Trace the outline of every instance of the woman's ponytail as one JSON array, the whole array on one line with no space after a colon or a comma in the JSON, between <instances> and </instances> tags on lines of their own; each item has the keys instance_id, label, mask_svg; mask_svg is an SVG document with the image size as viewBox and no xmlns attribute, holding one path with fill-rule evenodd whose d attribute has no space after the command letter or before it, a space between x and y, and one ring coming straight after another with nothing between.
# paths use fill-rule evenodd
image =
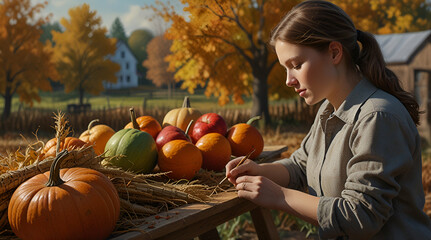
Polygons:
<instances>
[{"instance_id":1,"label":"woman's ponytail","mask_svg":"<svg viewBox=\"0 0 431 240\"><path fill-rule=\"evenodd\" d=\"M419 106L413 95L410 93L405 91L401 86L398 78L391 70L387 68L379 45L373 35L367 32L358 31L357 32L357 40L361 43L362 47L359 53L357 60L355 61L363 75L377 87L389 93L397 98L405 107L416 125L419 125Z\"/></svg>"}]
</instances>

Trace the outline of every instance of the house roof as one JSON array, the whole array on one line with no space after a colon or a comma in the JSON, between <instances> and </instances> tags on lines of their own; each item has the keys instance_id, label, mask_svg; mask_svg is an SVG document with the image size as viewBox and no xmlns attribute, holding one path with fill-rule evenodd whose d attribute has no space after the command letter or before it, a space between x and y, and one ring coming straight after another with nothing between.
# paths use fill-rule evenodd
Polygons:
<instances>
[{"instance_id":1,"label":"house roof","mask_svg":"<svg viewBox=\"0 0 431 240\"><path fill-rule=\"evenodd\" d=\"M137 60L137 58L127 43L119 39L117 39L116 46L116 47L118 50L120 45L124 45L126 48L135 59Z\"/></svg>"},{"instance_id":2,"label":"house roof","mask_svg":"<svg viewBox=\"0 0 431 240\"><path fill-rule=\"evenodd\" d=\"M380 46L385 60L387 64L394 63L405 63L409 62L415 53L417 53L418 48L423 44L426 39L431 36L431 30L426 30L426 31L406 33L393 34L379 35L375 35L375 37Z\"/></svg>"}]
</instances>

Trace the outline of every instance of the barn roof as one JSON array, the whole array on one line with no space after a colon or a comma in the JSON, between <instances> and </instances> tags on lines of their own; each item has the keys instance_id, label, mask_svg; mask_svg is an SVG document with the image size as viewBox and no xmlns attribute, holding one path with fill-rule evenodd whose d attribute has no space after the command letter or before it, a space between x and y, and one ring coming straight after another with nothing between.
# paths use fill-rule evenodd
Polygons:
<instances>
[{"instance_id":1,"label":"barn roof","mask_svg":"<svg viewBox=\"0 0 431 240\"><path fill-rule=\"evenodd\" d=\"M406 33L391 34L381 35L375 35L375 37L380 46L385 60L387 64L396 63L406 63L410 61L413 56L426 39L431 35L431 30L426 30L426 31Z\"/></svg>"}]
</instances>

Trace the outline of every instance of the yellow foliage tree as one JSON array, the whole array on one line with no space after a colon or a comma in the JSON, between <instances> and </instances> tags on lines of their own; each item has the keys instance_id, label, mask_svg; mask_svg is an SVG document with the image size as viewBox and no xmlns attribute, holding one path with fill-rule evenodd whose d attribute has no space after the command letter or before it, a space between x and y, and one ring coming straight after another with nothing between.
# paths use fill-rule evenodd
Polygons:
<instances>
[{"instance_id":1,"label":"yellow foliage tree","mask_svg":"<svg viewBox=\"0 0 431 240\"><path fill-rule=\"evenodd\" d=\"M52 49L50 43L44 44L38 40L42 33L41 26L49 20L49 17L37 17L36 15L44 8L46 4L37 4L32 6L29 0L2 0L0 4L0 93L4 100L3 118L9 117L11 110L12 98L14 94L19 95L20 101L28 104L32 106L34 100L40 101L39 90L46 91L50 91L51 87L48 77L53 80L57 80L58 76L52 57Z\"/></svg>"},{"instance_id":2,"label":"yellow foliage tree","mask_svg":"<svg viewBox=\"0 0 431 240\"><path fill-rule=\"evenodd\" d=\"M188 19L175 12L171 6L158 2L156 6L146 6L167 21L172 21L172 25L167 31L165 37L172 40L171 55L166 58L170 63L170 71L176 71L175 76L176 81L183 81L182 88L186 88L192 93L197 86L206 87L205 94L219 96L219 105L223 105L232 100L237 103L243 103L243 97L252 95L253 106L252 115L262 115L269 120L268 101L268 90L274 97L291 93L287 87L282 87L285 82L284 71L280 68L275 54L267 45L271 29L279 22L283 14L300 1L286 0L209 0L205 1L197 0L182 0L183 5L187 5L183 10L188 13Z\"/></svg>"},{"instance_id":3,"label":"yellow foliage tree","mask_svg":"<svg viewBox=\"0 0 431 240\"><path fill-rule=\"evenodd\" d=\"M331 2L335 3L348 13L358 29L378 34L383 34L409 32L431 29L431 2L427 0L367 0L363 1L351 0L332 0Z\"/></svg>"},{"instance_id":4,"label":"yellow foliage tree","mask_svg":"<svg viewBox=\"0 0 431 240\"><path fill-rule=\"evenodd\" d=\"M68 10L70 20L62 18L60 23L64 27L65 31L63 33L52 31L53 39L56 44L54 48L54 53L57 69L61 76L60 81L64 84L66 93L70 92L76 89L79 91L79 103L83 104L84 91L96 95L104 90L103 81L115 83L117 80L115 73L120 70L120 66L107 58L107 56L115 53L116 49L116 39L106 37L107 28L101 27L101 18L96 15L97 11L91 11L88 3Z\"/></svg>"}]
</instances>

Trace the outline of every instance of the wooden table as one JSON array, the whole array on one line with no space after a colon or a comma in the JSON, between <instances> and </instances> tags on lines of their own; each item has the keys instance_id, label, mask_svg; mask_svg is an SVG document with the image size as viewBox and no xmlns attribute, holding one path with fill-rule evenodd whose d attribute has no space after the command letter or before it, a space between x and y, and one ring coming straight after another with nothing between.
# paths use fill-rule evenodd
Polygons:
<instances>
[{"instance_id":1,"label":"wooden table","mask_svg":"<svg viewBox=\"0 0 431 240\"><path fill-rule=\"evenodd\" d=\"M202 240L207 240L220 239L216 228L217 226L245 213L250 212L256 232L259 238L267 240L279 239L279 235L274 224L272 217L269 210L258 206L247 200L238 198L236 192L225 192L214 195L213 199L207 203L200 203L188 204L157 215L146 218L145 223L132 231L112 239L118 240L129 239L160 240L164 239L169 240L189 240L198 237ZM284 151L288 148L284 146L272 146L264 149L263 155L274 158L280 155Z\"/></svg>"},{"instance_id":2,"label":"wooden table","mask_svg":"<svg viewBox=\"0 0 431 240\"><path fill-rule=\"evenodd\" d=\"M188 204L157 215L146 218L147 223L142 225L135 231L127 233L113 239L118 240L129 239L160 240L164 239L169 240L189 240L198 237L202 240L207 240L220 239L217 232L216 227L246 212L250 212L259 239L279 239L279 235L274 224L272 217L269 210L260 207L247 200L238 198L236 192L228 192L215 195L213 200L208 203L202 203Z\"/></svg>"}]
</instances>

